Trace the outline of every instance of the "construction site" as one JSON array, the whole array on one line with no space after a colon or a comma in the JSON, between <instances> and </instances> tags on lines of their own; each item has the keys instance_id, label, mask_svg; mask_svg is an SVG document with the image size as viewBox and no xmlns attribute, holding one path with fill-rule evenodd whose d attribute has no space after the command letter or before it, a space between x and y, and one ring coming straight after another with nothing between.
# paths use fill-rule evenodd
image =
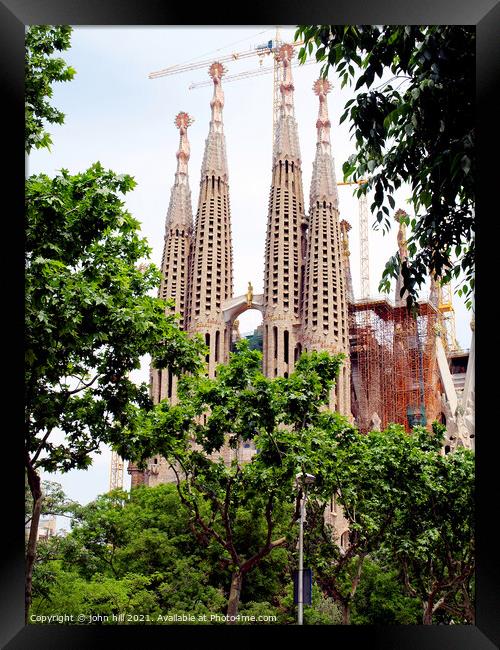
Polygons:
<instances>
[{"instance_id":1,"label":"construction site","mask_svg":"<svg viewBox=\"0 0 500 650\"><path fill-rule=\"evenodd\" d=\"M185 331L202 335L207 345L207 375L215 378L217 364L227 362L238 328L238 316L250 308L261 312L263 320L255 335L263 352L263 372L267 377L289 376L302 351L319 350L345 353L347 358L331 396L330 407L342 413L363 432L383 429L392 423L403 425L409 433L416 424L430 428L435 420L447 426L444 454L460 446L474 449L474 321L470 350L462 350L457 342L451 286L431 277L428 298L420 300L413 312L408 311L400 273L393 296L370 296L368 226L371 216L364 193L359 196L360 295L354 296L348 234L351 226L341 214L339 198L340 186L365 185L368 179L337 183L331 146L327 99L331 83L320 77L312 88L318 99L318 115L310 119L316 126L316 150L307 210L303 189L300 147L294 111L292 67L297 64L296 50L302 43L283 43L277 30L276 38L257 48L214 60L175 66L149 74L152 80L205 67L211 79L191 86L213 85L211 116L202 165L198 205L193 219L188 170L190 147L188 132L192 117L181 111L174 120L180 134L175 178L166 219L160 297L173 299ZM254 294L251 281L246 295L233 296L233 260L226 143L223 126L223 83L265 73L273 73L273 151L266 241L263 294ZM165 399L176 404L176 378L167 370L150 369L151 396L155 403ZM161 468L162 458L153 458L144 471L129 463L132 485L152 485L172 479ZM272 66L230 76L223 65L233 59L270 58ZM401 264L408 256L406 226L410 218L402 209L393 214L398 228L397 245ZM124 462L113 452L110 488L123 486Z\"/></svg>"}]
</instances>

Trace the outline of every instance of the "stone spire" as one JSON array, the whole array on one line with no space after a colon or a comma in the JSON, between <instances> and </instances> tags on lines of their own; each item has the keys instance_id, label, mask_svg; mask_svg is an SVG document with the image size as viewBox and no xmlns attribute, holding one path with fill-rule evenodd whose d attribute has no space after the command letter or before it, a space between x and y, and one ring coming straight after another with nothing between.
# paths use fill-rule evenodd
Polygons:
<instances>
[{"instance_id":1,"label":"stone spire","mask_svg":"<svg viewBox=\"0 0 500 650\"><path fill-rule=\"evenodd\" d=\"M159 298L174 300L174 307L170 311L180 315L180 326L184 329L186 324L185 320L187 303L189 260L192 243L193 217L188 174L188 164L190 152L187 130L194 120L185 112L179 112L174 122L180 133L179 147L176 154L177 160L177 167L166 218L165 236L163 254L161 266L161 281L159 291ZM177 380L168 369L159 370L151 369L151 390L153 401L156 403L166 398L175 403Z\"/></svg>"},{"instance_id":2,"label":"stone spire","mask_svg":"<svg viewBox=\"0 0 500 650\"><path fill-rule=\"evenodd\" d=\"M323 201L332 202L338 209L338 195L337 184L333 161L331 153L330 134L331 123L329 119L326 95L330 92L331 86L330 82L326 79L320 78L314 84L313 89L315 93L319 98L319 107L318 118L316 124L317 134L316 153L313 165L313 171L310 192L310 203L311 207L316 201Z\"/></svg>"},{"instance_id":3,"label":"stone spire","mask_svg":"<svg viewBox=\"0 0 500 650\"><path fill-rule=\"evenodd\" d=\"M206 357L209 377L215 376L216 365L227 361L230 347L231 332L225 325L223 311L223 303L232 297L232 253L230 209L225 139L223 128L222 110L224 105L224 97L221 85L221 80L225 70L219 62L214 62L210 67L209 72L214 84L213 97L211 101L211 118L201 171L200 191L195 229L193 249L190 261L190 274L187 315L189 332L201 334L210 350Z\"/></svg>"},{"instance_id":4,"label":"stone spire","mask_svg":"<svg viewBox=\"0 0 500 650\"><path fill-rule=\"evenodd\" d=\"M186 112L178 112L174 122L180 133L179 147L176 154L177 162L174 184L171 190L169 207L166 216L164 246L161 267L161 280L158 297L174 300L174 308L166 310L180 315L180 326L184 329L186 316L188 285L189 255L191 251L193 222L191 198L188 174L188 164L190 152L187 130L193 120ZM174 405L177 400L177 379L169 368L157 369L150 366L150 393L154 404L166 399ZM156 482L154 478L159 471L163 477L168 474L168 465L165 460L157 456L148 461L146 470L140 470L135 463L129 462L127 471L131 476L131 488L144 484L152 485Z\"/></svg>"},{"instance_id":5,"label":"stone spire","mask_svg":"<svg viewBox=\"0 0 500 650\"><path fill-rule=\"evenodd\" d=\"M316 123L317 133L317 144L310 193L310 209L308 223L307 252L305 259L305 269L302 302L302 342L305 349L326 350L332 353L343 352L346 356L330 401L330 407L346 415L350 415L350 378L346 264L345 247L343 251L339 218L337 190L330 141L330 123L328 116L326 96L330 89L330 83L325 79L318 79L312 88L319 99L319 115ZM344 229L344 244L347 244L347 229Z\"/></svg>"},{"instance_id":6,"label":"stone spire","mask_svg":"<svg viewBox=\"0 0 500 650\"><path fill-rule=\"evenodd\" d=\"M166 225L167 230L174 225L192 229L193 223L191 197L188 174L188 163L190 156L190 147L187 132L188 127L192 124L193 120L186 112L180 112L176 117L174 123L180 132L179 148L176 154L177 160L177 170L175 174L175 178L174 185L171 192L170 202L167 214Z\"/></svg>"},{"instance_id":7,"label":"stone spire","mask_svg":"<svg viewBox=\"0 0 500 650\"><path fill-rule=\"evenodd\" d=\"M303 268L303 257L305 250L305 219L300 151L297 128L293 107L293 85L291 71L292 45L286 44L280 47L277 55L284 67L283 82L281 86L281 105L274 146L271 189L270 194L265 256L263 339L264 372L268 377L286 376L293 371L295 363L301 351L300 334L300 305Z\"/></svg>"},{"instance_id":8,"label":"stone spire","mask_svg":"<svg viewBox=\"0 0 500 650\"><path fill-rule=\"evenodd\" d=\"M223 177L227 182L228 169L226 155L226 149L225 138L223 130L223 118L222 113L224 105L224 94L221 83L222 77L226 71L223 65L219 62L215 62L210 66L209 73L213 81L214 87L213 97L210 103L212 112L208 136L206 140L204 156L201 171L202 175L212 175Z\"/></svg>"},{"instance_id":9,"label":"stone spire","mask_svg":"<svg viewBox=\"0 0 500 650\"><path fill-rule=\"evenodd\" d=\"M293 96L294 87L293 83L291 67L291 61L294 55L293 46L289 44L285 44L280 47L276 56L278 60L283 65L283 80L280 86L281 98L280 114L275 136L273 161L280 157L295 160L300 163L301 158L297 125L295 118Z\"/></svg>"},{"instance_id":10,"label":"stone spire","mask_svg":"<svg viewBox=\"0 0 500 650\"><path fill-rule=\"evenodd\" d=\"M394 218L399 225L397 237L399 258L401 265L408 259L408 253L406 233L406 226L405 219L408 215L404 210L400 209L395 213ZM405 292L401 298L400 293L403 286L403 279L401 270L401 266L396 283L395 294L394 298L396 306L400 306L406 304L406 300L407 292Z\"/></svg>"}]
</instances>

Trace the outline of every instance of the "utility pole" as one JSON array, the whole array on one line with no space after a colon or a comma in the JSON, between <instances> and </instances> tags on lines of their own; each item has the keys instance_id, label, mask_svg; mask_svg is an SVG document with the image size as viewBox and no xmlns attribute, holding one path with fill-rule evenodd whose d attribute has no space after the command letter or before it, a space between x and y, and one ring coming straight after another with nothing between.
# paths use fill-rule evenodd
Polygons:
<instances>
[{"instance_id":1,"label":"utility pole","mask_svg":"<svg viewBox=\"0 0 500 650\"><path fill-rule=\"evenodd\" d=\"M303 530L305 518L305 501L306 497L305 492L301 500L300 513L299 543L299 557L298 580L298 625L303 625Z\"/></svg>"},{"instance_id":2,"label":"utility pole","mask_svg":"<svg viewBox=\"0 0 500 650\"><path fill-rule=\"evenodd\" d=\"M299 563L297 579L298 595L297 593L298 616L297 625L303 625L303 590L303 575L304 571L303 566L303 531L305 520L305 507L307 496L307 487L315 482L315 476L309 474L305 474L301 473L296 474L296 484L298 488L302 488L303 492L300 507L299 530Z\"/></svg>"}]
</instances>

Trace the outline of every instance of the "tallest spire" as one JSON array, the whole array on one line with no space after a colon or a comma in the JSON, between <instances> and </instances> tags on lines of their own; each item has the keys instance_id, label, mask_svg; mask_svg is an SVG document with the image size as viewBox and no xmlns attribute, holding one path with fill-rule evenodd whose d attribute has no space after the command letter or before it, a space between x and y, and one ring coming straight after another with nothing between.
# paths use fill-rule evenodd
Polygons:
<instances>
[{"instance_id":1,"label":"tallest spire","mask_svg":"<svg viewBox=\"0 0 500 650\"><path fill-rule=\"evenodd\" d=\"M202 167L202 175L208 176L213 175L223 177L227 180L228 171L226 155L225 137L223 131L223 121L222 112L224 105L224 94L221 83L222 77L226 71L223 65L219 62L213 62L209 69L209 74L213 81L214 86L212 99L210 103L211 107L211 118L208 137L206 141L204 157Z\"/></svg>"}]
</instances>

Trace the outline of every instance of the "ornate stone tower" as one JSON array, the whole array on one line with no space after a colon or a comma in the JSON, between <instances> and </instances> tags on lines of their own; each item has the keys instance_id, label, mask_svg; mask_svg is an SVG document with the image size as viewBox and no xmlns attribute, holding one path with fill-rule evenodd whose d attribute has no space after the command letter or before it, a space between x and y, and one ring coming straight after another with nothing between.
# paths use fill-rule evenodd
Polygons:
<instances>
[{"instance_id":1,"label":"ornate stone tower","mask_svg":"<svg viewBox=\"0 0 500 650\"><path fill-rule=\"evenodd\" d=\"M335 409L346 415L350 415L350 384L348 322L346 265L342 250L339 218L337 186L330 144L330 125L326 96L330 89L330 82L325 79L318 79L312 87L319 98L319 112L316 124L317 132L316 154L314 162L310 193L310 202L302 309L303 337L302 342L305 349L325 350L333 353L344 352L346 357L331 399L330 407Z\"/></svg>"},{"instance_id":2,"label":"ornate stone tower","mask_svg":"<svg viewBox=\"0 0 500 650\"><path fill-rule=\"evenodd\" d=\"M397 237L398 249L400 263L402 264L407 260L408 256L406 229L406 224L404 220L408 215L404 210L400 209L394 215L395 220L399 225ZM406 292L403 293L403 296L400 296L403 285L403 277L400 269L396 283L394 299L396 306L400 306L406 304Z\"/></svg>"},{"instance_id":3,"label":"ornate stone tower","mask_svg":"<svg viewBox=\"0 0 500 650\"><path fill-rule=\"evenodd\" d=\"M297 126L294 114L293 94L294 88L291 71L292 45L286 44L279 49L278 56L283 66L283 81L281 85L281 104L273 155L272 183L270 193L265 256L263 339L264 372L268 377L287 376L293 370L295 362L301 352L300 333L300 309L306 222L304 211L301 160Z\"/></svg>"},{"instance_id":4,"label":"ornate stone tower","mask_svg":"<svg viewBox=\"0 0 500 650\"><path fill-rule=\"evenodd\" d=\"M354 297L352 281L352 277L349 258L350 258L349 237L348 233L351 229L351 225L345 220L340 221L340 226L342 245L342 251L343 255L345 279L346 283L347 301L351 303L354 301Z\"/></svg>"},{"instance_id":5,"label":"ornate stone tower","mask_svg":"<svg viewBox=\"0 0 500 650\"><path fill-rule=\"evenodd\" d=\"M190 152L187 130L193 120L186 112L180 112L176 117L174 123L181 133L177 155L177 167L166 218L164 245L161 267L161 280L158 297L175 300L175 306L171 311L181 315L180 326L184 329L187 300L189 261L191 250L193 223L191 197L188 174L188 164ZM171 403L175 404L177 399L177 379L168 368L158 369L150 367L150 391L153 402L158 403L167 397ZM142 471L133 463L129 463L128 472L131 476L131 488L144 484L152 485L157 483L160 474L163 480L167 475L168 469L164 460L157 456L148 461L147 471Z\"/></svg>"},{"instance_id":6,"label":"ornate stone tower","mask_svg":"<svg viewBox=\"0 0 500 650\"><path fill-rule=\"evenodd\" d=\"M209 348L207 357L209 377L214 377L216 364L228 361L231 336L230 326L225 325L223 310L223 303L232 297L232 257L231 224L225 138L223 130L222 110L224 105L224 96L221 85L221 79L225 71L221 63L215 62L210 67L209 73L213 80L214 90L211 106L212 115L204 155L201 172L200 192L196 220L193 247L190 263L190 273L188 303L186 314L188 331L193 334L197 333L201 334Z\"/></svg>"},{"instance_id":7,"label":"ornate stone tower","mask_svg":"<svg viewBox=\"0 0 500 650\"><path fill-rule=\"evenodd\" d=\"M188 174L188 163L190 155L190 147L186 131L193 120L186 112L181 112L176 116L175 123L180 132L180 141L177 153L177 168L166 219L164 248L161 266L162 277L158 296L165 299L169 298L175 301L174 313L181 314L180 325L184 330L187 300L188 284L189 259L191 248L193 225L191 197ZM151 394L155 404L167 397L172 403L176 402L177 379L169 369L157 370L151 369Z\"/></svg>"}]
</instances>

